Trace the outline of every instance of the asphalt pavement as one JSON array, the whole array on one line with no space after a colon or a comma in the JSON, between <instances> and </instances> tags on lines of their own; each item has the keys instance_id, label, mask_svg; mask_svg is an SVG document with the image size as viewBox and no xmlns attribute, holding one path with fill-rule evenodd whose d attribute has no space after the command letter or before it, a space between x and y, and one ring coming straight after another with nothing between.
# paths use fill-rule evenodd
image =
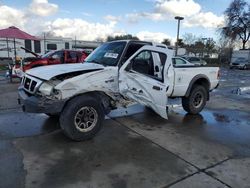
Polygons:
<instances>
[{"instance_id":1,"label":"asphalt pavement","mask_svg":"<svg viewBox=\"0 0 250 188\"><path fill-rule=\"evenodd\" d=\"M49 117L43 114L23 113L16 101L17 95L18 79L11 83L4 79L0 79L0 188L11 187L15 188L30 187L57 187L118 188L163 188L167 187L176 188L188 187L192 188L235 187L250 187L250 180L249 176L250 168L250 92L248 88L250 84L250 70L232 70L222 69L220 87L211 93L210 101L200 115L189 115L184 112L179 99L168 101L172 104L168 120L163 119L153 112L139 105L132 106L128 109L119 109L112 112L105 118L104 127L94 139L83 142L73 142L64 136L59 127L58 119Z\"/></svg>"}]
</instances>

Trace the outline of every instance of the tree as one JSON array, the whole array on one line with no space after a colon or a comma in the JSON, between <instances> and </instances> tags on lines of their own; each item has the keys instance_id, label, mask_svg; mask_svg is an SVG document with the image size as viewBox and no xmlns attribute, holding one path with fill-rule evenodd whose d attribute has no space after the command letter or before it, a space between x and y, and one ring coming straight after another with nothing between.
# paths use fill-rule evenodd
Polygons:
<instances>
[{"instance_id":1,"label":"tree","mask_svg":"<svg viewBox=\"0 0 250 188\"><path fill-rule=\"evenodd\" d=\"M178 39L178 47L182 48L186 46L185 45L183 41L183 39Z\"/></svg>"},{"instance_id":2,"label":"tree","mask_svg":"<svg viewBox=\"0 0 250 188\"><path fill-rule=\"evenodd\" d=\"M162 42L162 44L164 44L168 46L172 45L171 44L171 43L170 39L164 39Z\"/></svg>"},{"instance_id":3,"label":"tree","mask_svg":"<svg viewBox=\"0 0 250 188\"><path fill-rule=\"evenodd\" d=\"M112 36L108 36L106 40L108 41L123 40L129 40L130 39L135 40L139 40L139 38L135 36L133 36L130 34L125 34L127 35L122 35Z\"/></svg>"},{"instance_id":4,"label":"tree","mask_svg":"<svg viewBox=\"0 0 250 188\"><path fill-rule=\"evenodd\" d=\"M183 42L187 45L189 45L194 44L197 40L197 38L194 34L190 33L186 33L182 36Z\"/></svg>"},{"instance_id":5,"label":"tree","mask_svg":"<svg viewBox=\"0 0 250 188\"><path fill-rule=\"evenodd\" d=\"M226 17L225 24L225 26L221 28L221 33L222 37L228 38L232 40L232 41L241 40L242 44L242 49L246 49L246 44L249 39L250 35L250 4L249 4L244 0L233 0L229 6L224 13Z\"/></svg>"},{"instance_id":6,"label":"tree","mask_svg":"<svg viewBox=\"0 0 250 188\"><path fill-rule=\"evenodd\" d=\"M230 61L234 45L233 47L233 45L232 41L227 38L223 38L219 39L217 44L218 50L217 50L219 57L221 63L229 63Z\"/></svg>"},{"instance_id":7,"label":"tree","mask_svg":"<svg viewBox=\"0 0 250 188\"><path fill-rule=\"evenodd\" d=\"M197 55L198 53L200 57L202 54L203 54L205 46L203 42L201 41L196 41L194 45L192 45L193 47L193 52L195 55L196 57Z\"/></svg>"},{"instance_id":8,"label":"tree","mask_svg":"<svg viewBox=\"0 0 250 188\"><path fill-rule=\"evenodd\" d=\"M216 42L212 39L214 38L208 38L207 42L205 43L205 47L204 47L206 52L209 57L211 55L209 54L216 52L217 51L215 47L217 46L215 46Z\"/></svg>"}]
</instances>

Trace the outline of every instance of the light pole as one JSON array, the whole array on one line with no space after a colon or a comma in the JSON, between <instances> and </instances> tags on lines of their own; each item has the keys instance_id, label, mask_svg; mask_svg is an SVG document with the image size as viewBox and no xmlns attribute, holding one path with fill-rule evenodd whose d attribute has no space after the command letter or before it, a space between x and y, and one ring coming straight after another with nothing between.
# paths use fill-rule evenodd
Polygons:
<instances>
[{"instance_id":1,"label":"light pole","mask_svg":"<svg viewBox=\"0 0 250 188\"><path fill-rule=\"evenodd\" d=\"M176 48L175 55L176 56L177 56L178 46L179 36L180 22L180 21L184 19L184 17L176 16L175 19L178 20L177 34Z\"/></svg>"}]
</instances>

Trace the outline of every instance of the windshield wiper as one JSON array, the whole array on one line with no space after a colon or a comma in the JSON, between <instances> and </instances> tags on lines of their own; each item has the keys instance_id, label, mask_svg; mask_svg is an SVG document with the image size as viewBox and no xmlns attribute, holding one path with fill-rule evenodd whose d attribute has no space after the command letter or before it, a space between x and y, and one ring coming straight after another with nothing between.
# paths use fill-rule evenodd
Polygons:
<instances>
[{"instance_id":1,"label":"windshield wiper","mask_svg":"<svg viewBox=\"0 0 250 188\"><path fill-rule=\"evenodd\" d=\"M105 66L106 66L108 65L104 62L100 62L96 60L91 60L87 61L84 62L86 62L98 64Z\"/></svg>"},{"instance_id":2,"label":"windshield wiper","mask_svg":"<svg viewBox=\"0 0 250 188\"><path fill-rule=\"evenodd\" d=\"M96 60L93 60L90 62L98 64L102 64L102 63Z\"/></svg>"}]
</instances>

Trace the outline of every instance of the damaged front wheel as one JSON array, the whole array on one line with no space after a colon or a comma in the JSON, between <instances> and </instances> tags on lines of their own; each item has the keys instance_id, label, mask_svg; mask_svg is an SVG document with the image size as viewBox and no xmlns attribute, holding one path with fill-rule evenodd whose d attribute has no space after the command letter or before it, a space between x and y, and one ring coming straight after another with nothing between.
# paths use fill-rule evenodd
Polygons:
<instances>
[{"instance_id":1,"label":"damaged front wheel","mask_svg":"<svg viewBox=\"0 0 250 188\"><path fill-rule=\"evenodd\" d=\"M102 126L102 122L104 118L104 112L101 105L95 98L86 95L84 96L80 96L75 98L68 102L60 116L60 125L62 129L66 136L67 136L73 140L77 141L81 141L90 139L96 135L98 133Z\"/></svg>"}]
</instances>

